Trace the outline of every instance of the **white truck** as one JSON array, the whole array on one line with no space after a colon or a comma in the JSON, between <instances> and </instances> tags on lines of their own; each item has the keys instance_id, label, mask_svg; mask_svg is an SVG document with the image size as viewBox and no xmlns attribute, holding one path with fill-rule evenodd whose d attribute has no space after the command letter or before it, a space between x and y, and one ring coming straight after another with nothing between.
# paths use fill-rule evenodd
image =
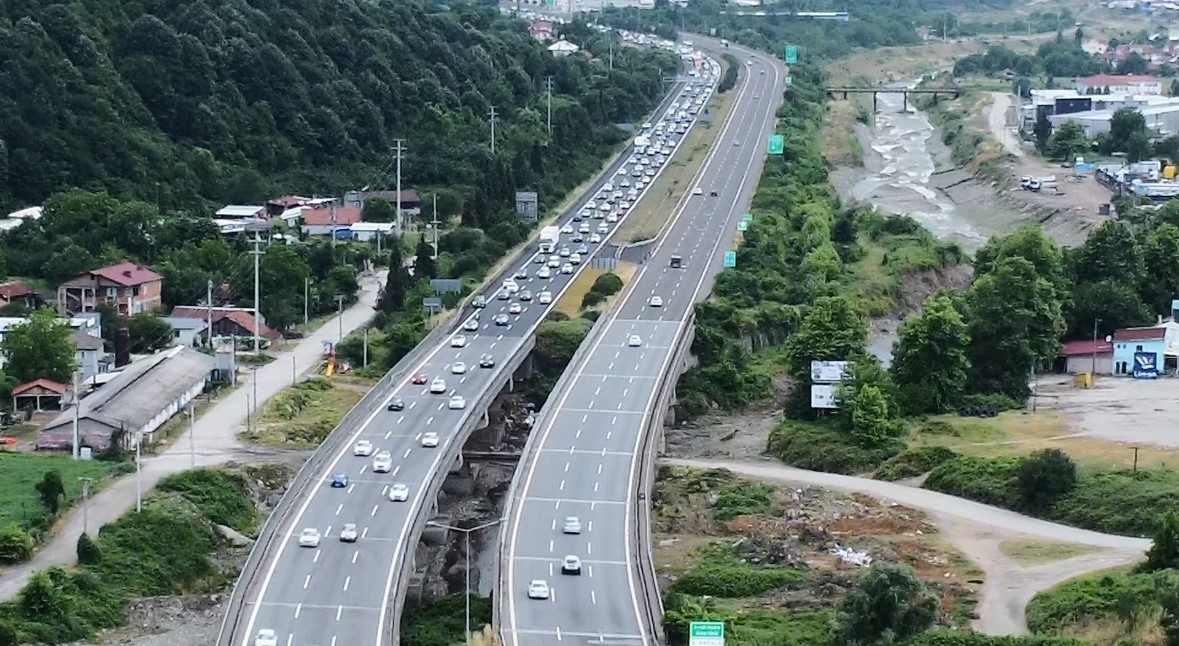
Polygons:
<instances>
[{"instance_id":1,"label":"white truck","mask_svg":"<svg viewBox=\"0 0 1179 646\"><path fill-rule=\"evenodd\" d=\"M560 231L560 227L556 226L545 226L541 231L539 240L540 252L546 254L553 253L557 246L559 241Z\"/></svg>"}]
</instances>

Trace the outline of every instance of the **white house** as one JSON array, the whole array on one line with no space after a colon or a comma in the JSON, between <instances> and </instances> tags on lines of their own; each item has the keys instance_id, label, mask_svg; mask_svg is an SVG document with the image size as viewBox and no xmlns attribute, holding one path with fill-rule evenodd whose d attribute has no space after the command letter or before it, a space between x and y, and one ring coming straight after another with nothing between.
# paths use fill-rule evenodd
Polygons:
<instances>
[{"instance_id":1,"label":"white house","mask_svg":"<svg viewBox=\"0 0 1179 646\"><path fill-rule=\"evenodd\" d=\"M392 235L395 227L395 223L381 222L358 222L351 225L350 229L354 240L362 242L368 242L374 240L379 236L386 237Z\"/></svg>"},{"instance_id":2,"label":"white house","mask_svg":"<svg viewBox=\"0 0 1179 646\"><path fill-rule=\"evenodd\" d=\"M1143 75L1116 75L1100 74L1088 77L1078 78L1076 82L1077 92L1081 94L1135 94L1162 95L1164 79L1158 77Z\"/></svg>"},{"instance_id":3,"label":"white house","mask_svg":"<svg viewBox=\"0 0 1179 646\"><path fill-rule=\"evenodd\" d=\"M563 57L577 52L581 49L576 45L565 40L561 40L548 47L549 52L556 57Z\"/></svg>"}]
</instances>

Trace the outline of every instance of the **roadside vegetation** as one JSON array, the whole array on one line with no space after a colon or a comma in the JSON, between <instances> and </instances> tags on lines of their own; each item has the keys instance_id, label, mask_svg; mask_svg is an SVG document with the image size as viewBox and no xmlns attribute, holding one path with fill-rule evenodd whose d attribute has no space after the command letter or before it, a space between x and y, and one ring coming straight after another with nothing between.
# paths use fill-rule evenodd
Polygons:
<instances>
[{"instance_id":1,"label":"roadside vegetation","mask_svg":"<svg viewBox=\"0 0 1179 646\"><path fill-rule=\"evenodd\" d=\"M405 610L400 620L401 643L407 646L452 646L463 642L465 633L465 595L455 594ZM491 625L493 609L491 598L474 595L471 600L471 623L473 634L472 643L476 646L495 646L484 627Z\"/></svg>"},{"instance_id":2,"label":"roadside vegetation","mask_svg":"<svg viewBox=\"0 0 1179 646\"><path fill-rule=\"evenodd\" d=\"M292 448L315 448L326 438L342 419L363 397L373 384L371 380L342 375L329 377L315 376L286 387L264 405L256 419L252 420L249 429L241 433L241 438L255 443Z\"/></svg>"},{"instance_id":3,"label":"roadside vegetation","mask_svg":"<svg viewBox=\"0 0 1179 646\"><path fill-rule=\"evenodd\" d=\"M233 547L222 526L245 536L257 531L258 514L243 476L223 470L194 470L168 476L147 496L142 512L129 512L113 523L102 527L95 538L84 534L77 543L78 567L70 568L55 567L35 573L15 601L0 603L0 644L57 644L95 637L98 632L125 624L125 605L133 598L162 595L197 594L221 591L234 580L238 572L224 564L219 555L237 550L243 554L248 548Z\"/></svg>"}]
</instances>

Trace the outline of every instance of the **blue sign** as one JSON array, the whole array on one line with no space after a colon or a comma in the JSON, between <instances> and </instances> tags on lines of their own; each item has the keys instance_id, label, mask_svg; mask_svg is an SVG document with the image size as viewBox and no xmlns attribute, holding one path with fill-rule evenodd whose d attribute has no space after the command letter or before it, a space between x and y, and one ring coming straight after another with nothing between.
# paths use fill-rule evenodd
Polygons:
<instances>
[{"instance_id":1,"label":"blue sign","mask_svg":"<svg viewBox=\"0 0 1179 646\"><path fill-rule=\"evenodd\" d=\"M724 267L728 268L732 268L736 266L736 255L735 251L726 251L724 257Z\"/></svg>"},{"instance_id":2,"label":"blue sign","mask_svg":"<svg viewBox=\"0 0 1179 646\"><path fill-rule=\"evenodd\" d=\"M1158 377L1157 355L1152 352L1136 352L1134 356L1133 377L1139 379L1154 379Z\"/></svg>"}]
</instances>

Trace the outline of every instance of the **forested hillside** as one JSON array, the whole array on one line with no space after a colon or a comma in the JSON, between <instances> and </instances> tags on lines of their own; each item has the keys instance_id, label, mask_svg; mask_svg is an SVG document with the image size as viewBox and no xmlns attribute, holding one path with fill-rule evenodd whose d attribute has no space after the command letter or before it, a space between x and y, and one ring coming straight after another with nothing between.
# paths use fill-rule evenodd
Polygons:
<instances>
[{"instance_id":1,"label":"forested hillside","mask_svg":"<svg viewBox=\"0 0 1179 646\"><path fill-rule=\"evenodd\" d=\"M544 198L556 198L595 167L603 151L622 137L610 124L639 117L662 93L662 77L675 63L667 54L629 50L616 52L613 72L581 56L555 59L527 34L526 24L501 18L492 7L456 6L448 11L418 0L345 1L313 0L132 0L75 0L68 4L37 0L0 0L0 206L19 207L39 203L68 186L108 190L119 199L136 198L168 210L200 211L216 203L258 201L279 192L322 193L391 183L394 139L405 138L404 182L415 187L447 187L445 197L455 212L463 205L472 225L484 225L510 202L514 189L536 188ZM554 77L553 136L548 135L545 120L545 77ZM498 114L496 155L490 155L490 109ZM605 42L588 42L589 52L605 51Z\"/></svg>"}]
</instances>

